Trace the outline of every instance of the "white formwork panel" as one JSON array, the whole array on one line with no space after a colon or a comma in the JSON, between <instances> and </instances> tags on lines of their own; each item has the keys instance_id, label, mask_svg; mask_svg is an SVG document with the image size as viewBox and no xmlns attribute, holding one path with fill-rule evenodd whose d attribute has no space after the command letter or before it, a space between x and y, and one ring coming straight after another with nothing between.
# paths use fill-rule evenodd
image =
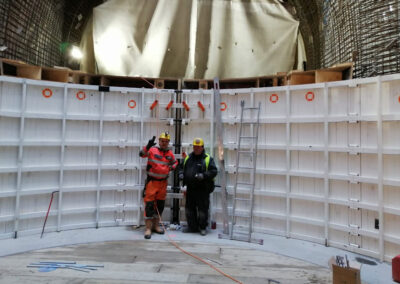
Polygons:
<instances>
[{"instance_id":1,"label":"white formwork panel","mask_svg":"<svg viewBox=\"0 0 400 284\"><path fill-rule=\"evenodd\" d=\"M400 181L398 174L400 167L400 104L399 97L400 75L391 75L382 77L309 85L237 90L221 90L222 113L228 192L232 191L240 113L240 101L244 100L247 106L261 102L260 125L255 193L254 231L288 236L339 247L388 261L399 251ZM212 153L214 136L212 90L184 90L181 95L190 108L187 112L180 103L176 103L176 91L115 88L106 93L99 92L96 87L1 78L0 116L0 238L13 237L15 232L28 233L39 232L52 192L58 190L50 213L47 230L126 224L138 224L141 220L141 190L144 184L146 160L138 158L138 153L151 137L167 130L174 140L174 117L176 108L181 108L183 117L182 140L184 151L190 152L192 139L201 135ZM218 189L213 209L218 223L222 220ZM241 172L239 178L249 180L249 173ZM238 211L248 209L245 204L238 204ZM167 219L171 212L167 207L163 218ZM205 106L205 113L198 106L199 100ZM169 110L165 109L170 101L175 102ZM245 188L238 188L239 194L244 194ZM155 108L150 109L156 100Z\"/></svg>"},{"instance_id":2,"label":"white formwork panel","mask_svg":"<svg viewBox=\"0 0 400 284\"><path fill-rule=\"evenodd\" d=\"M1 77L0 110L0 200L1 204L0 217L0 234L2 238L26 234L40 233L52 193L56 191L47 223L46 231L91 227L102 225L139 224L139 179L140 165L138 157L142 129L141 116L141 101L144 93L140 90L129 92L116 92L103 93L98 91L96 86L84 86Z\"/></svg>"},{"instance_id":3,"label":"white formwork panel","mask_svg":"<svg viewBox=\"0 0 400 284\"><path fill-rule=\"evenodd\" d=\"M182 101L185 101L190 109L188 112L182 107L182 152L188 153L192 153L192 143L194 138L198 137L203 138L205 145L206 152L210 152L212 143L211 139L212 139L211 127L213 115L212 106L212 92L205 90L182 90ZM204 107L204 111L202 110L200 106Z\"/></svg>"},{"instance_id":4,"label":"white formwork panel","mask_svg":"<svg viewBox=\"0 0 400 284\"><path fill-rule=\"evenodd\" d=\"M157 136L155 142L158 143L158 138L161 133L168 131L171 137L170 144L171 150L175 153L173 142L175 139L175 127L174 123L175 111L177 106L176 101L176 92L173 90L167 90L156 89L152 90L143 90L142 95L141 115L140 119L141 127L141 133L136 134L140 137L140 147L144 147L153 136ZM138 176L139 180L135 186L138 190L137 200L141 201L136 205L141 208L137 217L140 222L143 218L143 212L142 191L143 190L146 178L145 168L146 170L147 159L139 158L139 171ZM162 219L167 221L172 219L172 210L169 210L173 203L167 198L164 211L162 215ZM171 172L168 181L170 187L173 183L173 172ZM167 111L167 106L173 100L173 105Z\"/></svg>"},{"instance_id":5,"label":"white formwork panel","mask_svg":"<svg viewBox=\"0 0 400 284\"><path fill-rule=\"evenodd\" d=\"M335 246L382 259L389 260L398 252L399 232L398 228L400 195L398 172L400 166L399 123L400 104L398 90L400 77L397 75L357 80L311 85L282 87L248 90L222 90L222 101L228 101L233 107L227 112L222 114L225 129L224 142L226 149L226 168L229 174L234 172L238 125L233 124L238 120L237 106L242 98L247 102L262 102L261 122L259 136L254 215L254 230L290 236ZM228 174L228 190L234 185ZM246 205L238 203L238 210L246 210ZM217 213L220 205L217 201ZM240 177L247 175L243 172Z\"/></svg>"}]
</instances>

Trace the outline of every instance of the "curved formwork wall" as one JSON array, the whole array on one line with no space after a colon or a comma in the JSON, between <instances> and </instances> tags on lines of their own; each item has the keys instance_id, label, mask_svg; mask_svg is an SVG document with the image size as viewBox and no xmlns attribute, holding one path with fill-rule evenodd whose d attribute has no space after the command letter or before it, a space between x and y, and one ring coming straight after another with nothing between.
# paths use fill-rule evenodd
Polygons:
<instances>
[{"instance_id":1,"label":"curved formwork wall","mask_svg":"<svg viewBox=\"0 0 400 284\"><path fill-rule=\"evenodd\" d=\"M388 261L400 251L400 180L399 176L400 162L400 74L380 77L307 85L247 89L221 90L221 111L224 128L225 166L228 176L228 192L232 194L234 178L240 114L240 101L244 100L248 105L261 103L253 226L254 233L266 233L301 239L349 250ZM49 204L52 192L56 191L45 232L101 226L134 225L141 223L142 215L141 191L144 182L146 161L138 157L139 149L154 135L169 129L174 142L174 111L179 107L183 112L182 141L183 151L189 152L192 139L200 135L206 140L206 148L212 153L215 140L213 90L187 90L183 91L110 87L106 92L97 86L78 85L21 79L2 76L0 82L0 239L40 233ZM220 196L218 188L212 197L212 218L222 223L222 212ZM170 199L162 219L171 220ZM178 93L191 109L187 111L177 100ZM237 208L246 212L246 205L238 203ZM238 173L243 179L250 174L245 171ZM170 109L165 110L171 100L175 103ZM245 193L247 189L238 187L238 193ZM180 214L183 220L185 208L181 207ZM204 112L199 107L199 101L204 105ZM156 100L158 105L149 110Z\"/></svg>"}]
</instances>

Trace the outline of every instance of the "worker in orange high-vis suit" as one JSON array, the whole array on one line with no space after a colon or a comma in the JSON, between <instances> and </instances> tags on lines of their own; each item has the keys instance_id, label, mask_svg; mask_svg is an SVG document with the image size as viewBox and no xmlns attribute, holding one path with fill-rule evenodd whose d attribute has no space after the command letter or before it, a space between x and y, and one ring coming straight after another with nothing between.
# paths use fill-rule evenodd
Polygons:
<instances>
[{"instance_id":1,"label":"worker in orange high-vis suit","mask_svg":"<svg viewBox=\"0 0 400 284\"><path fill-rule=\"evenodd\" d=\"M158 212L161 216L164 209L169 172L175 169L178 164L173 153L169 148L170 136L168 132L164 132L159 137L159 146L155 148L155 136L149 140L147 145L139 152L140 157L144 158L148 158L147 166L146 170L147 174L146 184L144 190L143 195L145 206L144 218L146 227L144 235L144 239L150 239L152 231L159 234L164 234L164 230L159 227L160 220Z\"/></svg>"}]
</instances>

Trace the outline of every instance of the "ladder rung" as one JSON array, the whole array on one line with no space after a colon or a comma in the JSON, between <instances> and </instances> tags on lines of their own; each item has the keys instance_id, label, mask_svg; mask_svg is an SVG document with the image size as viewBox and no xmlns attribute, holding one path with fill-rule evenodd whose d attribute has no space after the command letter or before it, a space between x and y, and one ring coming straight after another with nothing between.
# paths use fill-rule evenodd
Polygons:
<instances>
[{"instance_id":1,"label":"ladder rung","mask_svg":"<svg viewBox=\"0 0 400 284\"><path fill-rule=\"evenodd\" d=\"M241 136L238 138L243 139L257 139L257 136Z\"/></svg>"},{"instance_id":2,"label":"ladder rung","mask_svg":"<svg viewBox=\"0 0 400 284\"><path fill-rule=\"evenodd\" d=\"M243 121L240 123L245 124L258 124L258 121Z\"/></svg>"},{"instance_id":3,"label":"ladder rung","mask_svg":"<svg viewBox=\"0 0 400 284\"><path fill-rule=\"evenodd\" d=\"M256 110L257 109L258 111L259 107L244 107L243 110Z\"/></svg>"},{"instance_id":4,"label":"ladder rung","mask_svg":"<svg viewBox=\"0 0 400 284\"><path fill-rule=\"evenodd\" d=\"M234 224L232 227L232 233L235 234L242 235L246 235L248 236L249 234L250 224L246 225L238 225Z\"/></svg>"},{"instance_id":5,"label":"ladder rung","mask_svg":"<svg viewBox=\"0 0 400 284\"><path fill-rule=\"evenodd\" d=\"M250 212L235 212L233 215L236 217L250 218L251 216Z\"/></svg>"},{"instance_id":6,"label":"ladder rung","mask_svg":"<svg viewBox=\"0 0 400 284\"><path fill-rule=\"evenodd\" d=\"M253 185L253 183L237 182L236 183L238 186L239 184L242 185Z\"/></svg>"},{"instance_id":7,"label":"ladder rung","mask_svg":"<svg viewBox=\"0 0 400 284\"><path fill-rule=\"evenodd\" d=\"M263 239L258 239L250 238L250 241L247 235L247 237L239 236L232 236L231 238L232 240L243 241L247 242L254 243L258 244L263 245Z\"/></svg>"},{"instance_id":8,"label":"ladder rung","mask_svg":"<svg viewBox=\"0 0 400 284\"><path fill-rule=\"evenodd\" d=\"M235 198L235 200L240 201L251 201L251 199L249 198Z\"/></svg>"},{"instance_id":9,"label":"ladder rung","mask_svg":"<svg viewBox=\"0 0 400 284\"><path fill-rule=\"evenodd\" d=\"M244 153L253 154L257 153L255 151L243 150L238 150L239 153Z\"/></svg>"},{"instance_id":10,"label":"ladder rung","mask_svg":"<svg viewBox=\"0 0 400 284\"><path fill-rule=\"evenodd\" d=\"M254 167L245 167L239 166L236 168L241 169L254 169Z\"/></svg>"}]
</instances>

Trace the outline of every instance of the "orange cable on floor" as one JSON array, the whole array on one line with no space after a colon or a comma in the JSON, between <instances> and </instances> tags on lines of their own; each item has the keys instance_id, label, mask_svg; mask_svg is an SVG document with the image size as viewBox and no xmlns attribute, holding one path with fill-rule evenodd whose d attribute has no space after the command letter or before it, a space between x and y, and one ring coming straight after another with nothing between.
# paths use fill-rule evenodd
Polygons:
<instances>
[{"instance_id":1,"label":"orange cable on floor","mask_svg":"<svg viewBox=\"0 0 400 284\"><path fill-rule=\"evenodd\" d=\"M237 283L243 284L243 283L229 275L225 273L216 267L199 257L187 251L186 251L177 245L170 237L163 223L164 222L161 222L161 217L158 211L158 209L156 206L157 213L159 217L160 223L161 223L163 228L165 233L167 236L169 241L178 249L184 253L206 264L219 273L228 278L232 280Z\"/></svg>"}]
</instances>

